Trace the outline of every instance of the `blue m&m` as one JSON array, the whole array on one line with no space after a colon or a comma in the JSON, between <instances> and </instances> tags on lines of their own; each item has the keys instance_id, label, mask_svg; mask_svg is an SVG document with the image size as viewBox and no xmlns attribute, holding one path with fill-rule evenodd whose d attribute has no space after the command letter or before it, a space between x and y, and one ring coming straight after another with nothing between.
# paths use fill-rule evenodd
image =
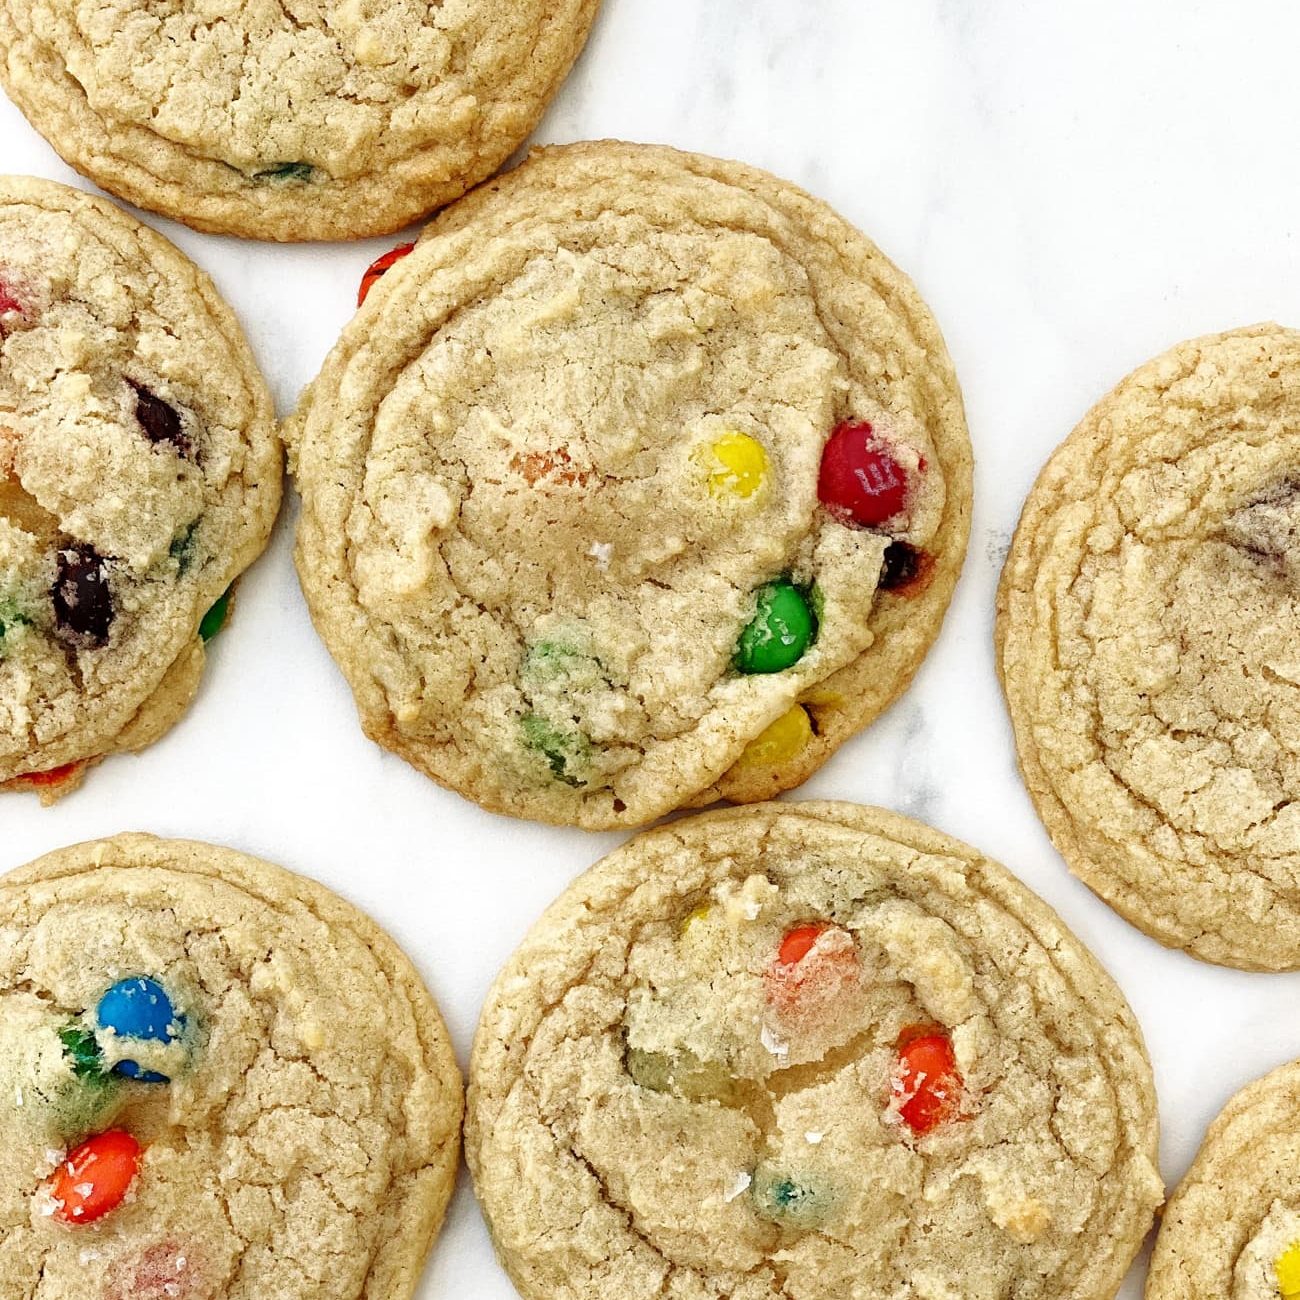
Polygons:
<instances>
[{"instance_id":1,"label":"blue m&m","mask_svg":"<svg viewBox=\"0 0 1300 1300\"><path fill-rule=\"evenodd\" d=\"M111 1030L118 1038L158 1042L168 1044L175 1040L178 1021L171 998L161 984L148 977L135 977L118 981L101 997L96 1010L97 1023L102 1030ZM169 1078L156 1072L144 1069L135 1060L123 1059L114 1066L115 1071L125 1077L148 1083L167 1083Z\"/></svg>"}]
</instances>

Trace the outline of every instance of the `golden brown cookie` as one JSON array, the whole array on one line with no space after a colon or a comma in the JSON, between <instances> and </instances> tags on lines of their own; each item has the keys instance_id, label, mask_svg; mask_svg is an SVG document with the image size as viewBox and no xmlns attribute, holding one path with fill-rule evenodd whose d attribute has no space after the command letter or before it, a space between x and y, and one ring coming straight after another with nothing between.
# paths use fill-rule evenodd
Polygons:
<instances>
[{"instance_id":1,"label":"golden brown cookie","mask_svg":"<svg viewBox=\"0 0 1300 1300\"><path fill-rule=\"evenodd\" d=\"M187 709L204 671L204 643L221 628L229 587L266 545L281 499L282 454L269 394L235 317L206 276L171 244L108 202L48 181L0 177L0 788L34 789L48 801L78 784L88 765L111 753L142 749L167 731Z\"/></svg>"},{"instance_id":2,"label":"golden brown cookie","mask_svg":"<svg viewBox=\"0 0 1300 1300\"><path fill-rule=\"evenodd\" d=\"M500 1258L525 1300L624 1300L655 1295L763 1300L1067 1300L1112 1300L1160 1201L1153 1080L1139 1031L1118 988L1051 910L1001 867L945 835L891 813L844 804L768 804L680 820L634 839L584 875L543 915L496 981L480 1021L471 1068L466 1153Z\"/></svg>"},{"instance_id":3,"label":"golden brown cookie","mask_svg":"<svg viewBox=\"0 0 1300 1300\"><path fill-rule=\"evenodd\" d=\"M937 633L967 546L971 455L958 388L937 327L910 283L869 241L814 198L753 168L659 148L607 142L548 150L450 208L378 282L304 399L292 431L303 503L297 564L316 625L353 689L366 732L435 778L496 811L589 827L635 825L694 801L761 798L797 784L903 690Z\"/></svg>"},{"instance_id":4,"label":"golden brown cookie","mask_svg":"<svg viewBox=\"0 0 1300 1300\"><path fill-rule=\"evenodd\" d=\"M1238 1091L1211 1126L1197 1158L1168 1204L1152 1259L1145 1294L1147 1300L1293 1300L1300 1295L1300 1204L1295 1191L1295 1172L1300 1156L1300 1064L1291 1062Z\"/></svg>"},{"instance_id":5,"label":"golden brown cookie","mask_svg":"<svg viewBox=\"0 0 1300 1300\"><path fill-rule=\"evenodd\" d=\"M1073 871L1130 920L1155 938L1206 960L1251 969L1283 970L1300 965L1300 651L1300 333L1267 324L1187 342L1138 369L1093 408L1047 464L1030 494L1001 580L997 627L999 664L1026 783L1051 836Z\"/></svg>"},{"instance_id":6,"label":"golden brown cookie","mask_svg":"<svg viewBox=\"0 0 1300 1300\"><path fill-rule=\"evenodd\" d=\"M206 230L274 240L342 239L392 231L450 201L497 169L528 136L586 40L599 0L318 0L290 5L268 0L0 0L0 80L33 125L71 165L122 198Z\"/></svg>"},{"instance_id":7,"label":"golden brown cookie","mask_svg":"<svg viewBox=\"0 0 1300 1300\"><path fill-rule=\"evenodd\" d=\"M205 844L124 835L55 852L0 881L0 1295L62 1300L406 1300L413 1292L451 1192L458 1162L462 1085L439 1012L410 962L375 924L326 888L264 862Z\"/></svg>"}]
</instances>

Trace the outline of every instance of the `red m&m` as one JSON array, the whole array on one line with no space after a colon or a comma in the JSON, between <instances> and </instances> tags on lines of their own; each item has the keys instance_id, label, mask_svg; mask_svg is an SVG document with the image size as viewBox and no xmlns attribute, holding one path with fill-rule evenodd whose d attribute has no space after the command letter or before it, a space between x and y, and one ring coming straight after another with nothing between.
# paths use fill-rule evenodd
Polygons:
<instances>
[{"instance_id":1,"label":"red m&m","mask_svg":"<svg viewBox=\"0 0 1300 1300\"><path fill-rule=\"evenodd\" d=\"M869 422L846 421L837 426L824 448L818 483L818 497L825 507L844 522L866 527L878 527L902 514L907 506L911 486L908 472Z\"/></svg>"},{"instance_id":2,"label":"red m&m","mask_svg":"<svg viewBox=\"0 0 1300 1300\"><path fill-rule=\"evenodd\" d=\"M94 1222L117 1208L125 1199L138 1172L143 1150L133 1136L121 1130L111 1130L91 1138L71 1151L50 1177L47 1186L54 1204L54 1217L66 1223L79 1225Z\"/></svg>"},{"instance_id":3,"label":"red m&m","mask_svg":"<svg viewBox=\"0 0 1300 1300\"><path fill-rule=\"evenodd\" d=\"M27 785L38 788L56 786L72 779L84 765L83 759L57 767L39 772L26 773L15 779Z\"/></svg>"}]
</instances>

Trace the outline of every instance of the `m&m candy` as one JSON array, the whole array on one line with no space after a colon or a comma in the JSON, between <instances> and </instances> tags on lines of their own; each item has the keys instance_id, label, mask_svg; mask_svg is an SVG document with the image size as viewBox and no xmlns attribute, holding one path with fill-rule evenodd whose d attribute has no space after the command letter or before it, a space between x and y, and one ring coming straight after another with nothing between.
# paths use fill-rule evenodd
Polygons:
<instances>
[{"instance_id":1,"label":"m&m candy","mask_svg":"<svg viewBox=\"0 0 1300 1300\"><path fill-rule=\"evenodd\" d=\"M1276 1281L1281 1300L1300 1300L1300 1241L1291 1244L1285 1252L1276 1260L1275 1267Z\"/></svg>"},{"instance_id":2,"label":"m&m candy","mask_svg":"<svg viewBox=\"0 0 1300 1300\"><path fill-rule=\"evenodd\" d=\"M118 1207L126 1197L138 1173L143 1151L134 1137L122 1130L112 1130L91 1138L70 1151L51 1176L47 1185L53 1204L53 1216L62 1222L79 1225L94 1222Z\"/></svg>"},{"instance_id":3,"label":"m&m candy","mask_svg":"<svg viewBox=\"0 0 1300 1300\"><path fill-rule=\"evenodd\" d=\"M738 769L745 771L778 766L795 758L814 737L810 715L803 706L796 704L772 723L750 742L735 764Z\"/></svg>"},{"instance_id":4,"label":"m&m candy","mask_svg":"<svg viewBox=\"0 0 1300 1300\"><path fill-rule=\"evenodd\" d=\"M27 773L15 779L33 787L42 788L60 785L73 779L85 765L84 760L78 760L55 768L40 772Z\"/></svg>"},{"instance_id":5,"label":"m&m candy","mask_svg":"<svg viewBox=\"0 0 1300 1300\"><path fill-rule=\"evenodd\" d=\"M709 448L711 463L709 477L709 488L712 496L749 499L763 486L767 475L768 458L765 448L758 440L743 432L729 431L717 439Z\"/></svg>"},{"instance_id":6,"label":"m&m candy","mask_svg":"<svg viewBox=\"0 0 1300 1300\"><path fill-rule=\"evenodd\" d=\"M99 1083L107 1078L102 1052L93 1033L79 1024L73 1024L59 1031L59 1038L75 1078Z\"/></svg>"},{"instance_id":7,"label":"m&m candy","mask_svg":"<svg viewBox=\"0 0 1300 1300\"><path fill-rule=\"evenodd\" d=\"M907 506L910 489L909 474L869 422L847 421L837 426L824 448L818 483L818 498L829 511L844 522L870 528L878 527L901 515Z\"/></svg>"},{"instance_id":8,"label":"m&m candy","mask_svg":"<svg viewBox=\"0 0 1300 1300\"><path fill-rule=\"evenodd\" d=\"M913 1133L922 1136L959 1115L963 1083L950 1038L942 1030L931 1027L906 1030L899 1040L899 1057L893 1087L898 1113Z\"/></svg>"},{"instance_id":9,"label":"m&m candy","mask_svg":"<svg viewBox=\"0 0 1300 1300\"><path fill-rule=\"evenodd\" d=\"M204 643L210 642L221 632L228 618L233 588L227 590L207 612L200 623L199 630L200 637Z\"/></svg>"},{"instance_id":10,"label":"m&m candy","mask_svg":"<svg viewBox=\"0 0 1300 1300\"><path fill-rule=\"evenodd\" d=\"M101 998L96 1010L97 1023L101 1029L110 1030L120 1038L167 1043L174 1041L178 1027L178 1020L171 999L161 984L148 977L133 977L114 984ZM113 1069L125 1077L148 1083L164 1083L169 1081L166 1076L141 1068L135 1060L123 1059Z\"/></svg>"},{"instance_id":11,"label":"m&m candy","mask_svg":"<svg viewBox=\"0 0 1300 1300\"><path fill-rule=\"evenodd\" d=\"M757 612L741 634L734 656L734 666L745 675L778 673L799 662L816 635L816 617L809 599L801 589L786 578L768 584L757 592Z\"/></svg>"},{"instance_id":12,"label":"m&m candy","mask_svg":"<svg viewBox=\"0 0 1300 1300\"><path fill-rule=\"evenodd\" d=\"M824 1221L830 1206L826 1191L810 1179L760 1168L755 1174L751 1187L751 1194L758 1212L773 1222L801 1230L814 1229Z\"/></svg>"},{"instance_id":13,"label":"m&m candy","mask_svg":"<svg viewBox=\"0 0 1300 1300\"><path fill-rule=\"evenodd\" d=\"M359 290L357 303L358 307L363 305L375 283L395 264L414 250L414 242L399 245L373 262L364 274Z\"/></svg>"}]
</instances>

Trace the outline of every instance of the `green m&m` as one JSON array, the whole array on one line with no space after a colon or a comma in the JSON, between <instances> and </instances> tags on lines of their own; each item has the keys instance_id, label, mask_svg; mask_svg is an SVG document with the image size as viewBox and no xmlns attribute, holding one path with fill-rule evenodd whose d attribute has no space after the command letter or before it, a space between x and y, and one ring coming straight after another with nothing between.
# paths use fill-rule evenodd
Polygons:
<instances>
[{"instance_id":1,"label":"green m&m","mask_svg":"<svg viewBox=\"0 0 1300 1300\"><path fill-rule=\"evenodd\" d=\"M584 784L590 760L590 745L585 736L573 729L556 726L537 714L530 713L524 716L520 723L523 741L526 747L538 753L545 761L554 777L565 784L576 788Z\"/></svg>"},{"instance_id":2,"label":"green m&m","mask_svg":"<svg viewBox=\"0 0 1300 1300\"><path fill-rule=\"evenodd\" d=\"M788 579L781 579L766 585L757 592L757 613L741 634L733 660L735 668L744 675L780 673L797 663L816 636L817 620L808 595Z\"/></svg>"},{"instance_id":3,"label":"green m&m","mask_svg":"<svg viewBox=\"0 0 1300 1300\"><path fill-rule=\"evenodd\" d=\"M203 642L208 643L217 636L224 626L228 616L232 592L233 588L226 591L208 611L204 616L199 626L199 634Z\"/></svg>"}]
</instances>

